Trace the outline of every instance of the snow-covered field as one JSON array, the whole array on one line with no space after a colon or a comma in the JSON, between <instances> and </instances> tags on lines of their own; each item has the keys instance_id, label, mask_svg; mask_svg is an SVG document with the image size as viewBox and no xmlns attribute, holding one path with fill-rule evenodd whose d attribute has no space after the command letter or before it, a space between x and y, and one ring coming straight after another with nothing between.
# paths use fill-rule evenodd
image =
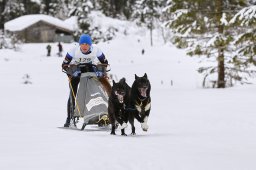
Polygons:
<instances>
[{"instance_id":1,"label":"snow-covered field","mask_svg":"<svg viewBox=\"0 0 256 170\"><path fill-rule=\"evenodd\" d=\"M120 136L119 129L116 136L110 135L110 131L89 127L84 131L65 130L58 128L64 124L66 117L66 103L68 96L68 81L65 74L61 72L61 65L63 58L57 57L57 43L52 43L52 57L46 57L46 44L23 44L20 51L0 50L0 121L0 170L78 170L83 169L92 170L96 169L159 170L256 170L256 130L255 99L256 85L242 86L226 89L201 89L201 81L196 71L197 65L193 58L186 57L184 52L168 45L157 44L153 47L149 47L149 37L121 36L108 43L97 44L106 55L111 65L111 73L120 78L125 76L130 86L134 79L134 74L141 76L146 72L152 84L152 108L149 120L149 132L143 132L137 122L137 136ZM23 78L27 73L30 77L31 84L23 84ZM64 44L64 50L68 50L71 44ZM144 47L145 55L140 53ZM126 132L131 133L129 125Z\"/></svg>"}]
</instances>

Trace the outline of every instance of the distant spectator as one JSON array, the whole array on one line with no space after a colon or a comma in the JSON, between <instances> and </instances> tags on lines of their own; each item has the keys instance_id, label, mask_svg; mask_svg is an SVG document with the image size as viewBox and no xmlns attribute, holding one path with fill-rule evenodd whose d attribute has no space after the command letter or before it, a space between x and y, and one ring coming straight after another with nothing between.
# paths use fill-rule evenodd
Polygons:
<instances>
[{"instance_id":1,"label":"distant spectator","mask_svg":"<svg viewBox=\"0 0 256 170\"><path fill-rule=\"evenodd\" d=\"M142 49L142 55L144 55L145 51L146 50Z\"/></svg>"},{"instance_id":2,"label":"distant spectator","mask_svg":"<svg viewBox=\"0 0 256 170\"><path fill-rule=\"evenodd\" d=\"M63 49L62 45L59 41L58 45L59 53L58 51L58 56L61 57L62 57L62 53Z\"/></svg>"},{"instance_id":3,"label":"distant spectator","mask_svg":"<svg viewBox=\"0 0 256 170\"><path fill-rule=\"evenodd\" d=\"M47 50L47 56L51 56L51 45L48 44L46 48Z\"/></svg>"}]
</instances>

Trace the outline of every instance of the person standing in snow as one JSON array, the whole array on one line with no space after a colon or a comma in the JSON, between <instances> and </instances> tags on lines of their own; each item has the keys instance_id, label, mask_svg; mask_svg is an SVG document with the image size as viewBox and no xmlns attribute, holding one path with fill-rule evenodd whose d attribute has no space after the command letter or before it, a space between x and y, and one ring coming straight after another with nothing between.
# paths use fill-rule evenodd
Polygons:
<instances>
[{"instance_id":1,"label":"person standing in snow","mask_svg":"<svg viewBox=\"0 0 256 170\"><path fill-rule=\"evenodd\" d=\"M68 70L70 64L78 64L89 63L94 64L92 63L96 60L100 61L103 64L108 64L108 60L105 57L104 53L94 44L92 44L92 40L90 36L87 34L82 34L79 39L79 44L77 43L68 51L63 61L62 65L62 69L66 71ZM69 76L70 83L72 87L75 96L76 96L77 90L78 85L80 81L80 76L81 72L77 71L75 71L72 76ZM67 117L64 127L69 127L71 118L70 108L69 110L70 104L69 106L70 100L71 100L69 96L68 102ZM72 101L75 101L73 94L72 96ZM75 102L72 102L74 109ZM69 92L72 93L72 91Z\"/></svg>"},{"instance_id":2,"label":"person standing in snow","mask_svg":"<svg viewBox=\"0 0 256 170\"><path fill-rule=\"evenodd\" d=\"M62 45L59 41L58 46L59 52L58 53L59 57L62 57L62 53L63 49Z\"/></svg>"},{"instance_id":3,"label":"person standing in snow","mask_svg":"<svg viewBox=\"0 0 256 170\"><path fill-rule=\"evenodd\" d=\"M51 45L49 43L46 48L47 50L47 56L51 56Z\"/></svg>"}]
</instances>

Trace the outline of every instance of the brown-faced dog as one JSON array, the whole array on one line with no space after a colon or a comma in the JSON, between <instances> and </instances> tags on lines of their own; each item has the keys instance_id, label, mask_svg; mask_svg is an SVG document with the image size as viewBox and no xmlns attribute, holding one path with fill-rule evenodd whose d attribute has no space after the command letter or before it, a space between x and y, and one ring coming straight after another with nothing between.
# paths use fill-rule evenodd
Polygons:
<instances>
[{"instance_id":1,"label":"brown-faced dog","mask_svg":"<svg viewBox=\"0 0 256 170\"><path fill-rule=\"evenodd\" d=\"M149 82L146 72L143 77L138 77L135 73L135 81L134 81L131 89L130 98L130 105L129 107L131 108L129 112L129 121L132 127L132 135L133 135L137 134L135 133L134 118L136 118L141 124L142 129L145 131L149 130L148 129L148 125L147 123L151 108L151 100L150 93L151 89L150 80Z\"/></svg>"},{"instance_id":2,"label":"brown-faced dog","mask_svg":"<svg viewBox=\"0 0 256 170\"><path fill-rule=\"evenodd\" d=\"M126 137L125 130L126 126L127 128L128 116L128 115L126 111L125 110L125 106L128 104L130 88L128 84L126 83L125 78L122 78L117 84L113 79L113 84L110 96L108 102L108 113L110 121L110 122L112 126L111 134L115 136L116 121L120 124L121 128L121 135L125 135Z\"/></svg>"}]
</instances>

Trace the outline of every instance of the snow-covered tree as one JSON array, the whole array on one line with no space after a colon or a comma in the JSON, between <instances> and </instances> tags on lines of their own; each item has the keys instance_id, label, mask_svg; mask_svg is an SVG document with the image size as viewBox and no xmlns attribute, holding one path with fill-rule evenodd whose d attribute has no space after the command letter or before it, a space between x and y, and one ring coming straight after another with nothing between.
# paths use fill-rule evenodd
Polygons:
<instances>
[{"instance_id":1,"label":"snow-covered tree","mask_svg":"<svg viewBox=\"0 0 256 170\"><path fill-rule=\"evenodd\" d=\"M160 16L162 12L161 5L162 4L161 1L155 0L137 0L136 4L135 4L134 18L139 18L139 22L145 24L149 28L151 37L151 43L152 47L153 45L152 33L156 25L158 25L158 23Z\"/></svg>"},{"instance_id":2,"label":"snow-covered tree","mask_svg":"<svg viewBox=\"0 0 256 170\"><path fill-rule=\"evenodd\" d=\"M41 5L39 1L27 0L23 0L23 2L25 10L25 14L38 14L40 10L40 5Z\"/></svg>"},{"instance_id":3,"label":"snow-covered tree","mask_svg":"<svg viewBox=\"0 0 256 170\"><path fill-rule=\"evenodd\" d=\"M91 0L73 0L70 7L70 11L69 16L77 16L78 20L79 30L76 31L75 36L76 37L77 37L82 33L86 33L84 32L91 33L89 31L90 23L91 21L89 20L88 15L91 11L93 7L93 2L92 4Z\"/></svg>"},{"instance_id":4,"label":"snow-covered tree","mask_svg":"<svg viewBox=\"0 0 256 170\"><path fill-rule=\"evenodd\" d=\"M51 1L51 3L49 5L49 14L60 19L64 19L68 18L69 11L68 8L68 4L64 1L66 0L54 0L56 1Z\"/></svg>"},{"instance_id":5,"label":"snow-covered tree","mask_svg":"<svg viewBox=\"0 0 256 170\"><path fill-rule=\"evenodd\" d=\"M103 13L104 14L107 16L113 16L113 8L114 10L113 5L114 7L113 2L113 0L99 0L98 4L99 2L99 8Z\"/></svg>"},{"instance_id":6,"label":"snow-covered tree","mask_svg":"<svg viewBox=\"0 0 256 170\"><path fill-rule=\"evenodd\" d=\"M136 0L126 0L123 8L122 12L126 18L127 19L129 20L131 17L133 13L133 8L134 10L133 6L134 7Z\"/></svg>"},{"instance_id":7,"label":"snow-covered tree","mask_svg":"<svg viewBox=\"0 0 256 170\"><path fill-rule=\"evenodd\" d=\"M6 2L6 0L0 0L0 30L4 28L4 22L5 24L4 17L3 13L5 8Z\"/></svg>"},{"instance_id":8,"label":"snow-covered tree","mask_svg":"<svg viewBox=\"0 0 256 170\"><path fill-rule=\"evenodd\" d=\"M256 5L256 0L249 0L249 3L252 5Z\"/></svg>"},{"instance_id":9,"label":"snow-covered tree","mask_svg":"<svg viewBox=\"0 0 256 170\"><path fill-rule=\"evenodd\" d=\"M133 12L133 6L136 0L99 0L97 1L98 3L99 9L107 16L115 18L127 19L131 19L130 18Z\"/></svg>"},{"instance_id":10,"label":"snow-covered tree","mask_svg":"<svg viewBox=\"0 0 256 170\"><path fill-rule=\"evenodd\" d=\"M235 14L239 10L247 6L247 0L192 0L188 1L180 0L170 0L168 6L167 11L171 16L171 18L166 25L171 28L175 35L172 42L178 47L183 48L187 48L189 56L205 56L207 59L208 66L206 66L199 68L199 72L204 74L204 85L208 82L212 83L213 86L219 88L224 88L227 86L232 86L233 82L237 80L243 82L244 72L245 71L236 66L240 64L234 62L234 46L233 41L239 30L230 26L229 21ZM209 64L210 62L214 63L215 60L217 64Z\"/></svg>"},{"instance_id":11,"label":"snow-covered tree","mask_svg":"<svg viewBox=\"0 0 256 170\"><path fill-rule=\"evenodd\" d=\"M229 22L231 26L236 28L236 36L233 41L234 45L234 49L235 53L233 57L233 61L239 68L244 70L249 74L255 73L255 71L247 69L250 65L251 64L252 64L256 65L256 5L246 7L239 11ZM241 77L240 75L239 78Z\"/></svg>"},{"instance_id":12,"label":"snow-covered tree","mask_svg":"<svg viewBox=\"0 0 256 170\"><path fill-rule=\"evenodd\" d=\"M24 4L23 4L22 0L7 0L5 5L4 7L4 11L2 13L4 20L4 22L6 22L13 19L18 17L24 14L25 12Z\"/></svg>"},{"instance_id":13,"label":"snow-covered tree","mask_svg":"<svg viewBox=\"0 0 256 170\"><path fill-rule=\"evenodd\" d=\"M50 6L51 0L42 0L40 12L41 14L45 14L50 15Z\"/></svg>"},{"instance_id":14,"label":"snow-covered tree","mask_svg":"<svg viewBox=\"0 0 256 170\"><path fill-rule=\"evenodd\" d=\"M230 21L231 26L237 27L237 30L238 28L240 34L234 39L234 42L236 46L237 50L237 54L239 58L246 57L247 60L252 60L252 61L256 60L256 12L256 4L252 6L246 7L239 11Z\"/></svg>"}]
</instances>

